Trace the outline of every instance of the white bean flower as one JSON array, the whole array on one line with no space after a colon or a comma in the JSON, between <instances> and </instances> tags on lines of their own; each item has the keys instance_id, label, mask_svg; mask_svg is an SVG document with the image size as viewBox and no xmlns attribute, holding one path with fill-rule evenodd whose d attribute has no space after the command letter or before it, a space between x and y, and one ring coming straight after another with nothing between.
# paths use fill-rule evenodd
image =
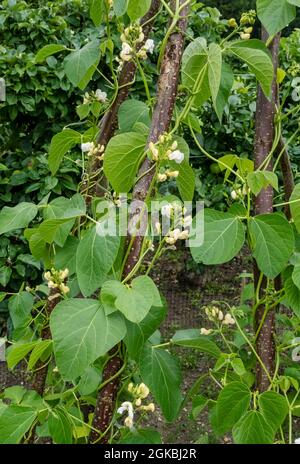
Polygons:
<instances>
[{"instance_id":1,"label":"white bean flower","mask_svg":"<svg viewBox=\"0 0 300 464\"><path fill-rule=\"evenodd\" d=\"M145 43L143 48L149 53L152 54L154 50L155 46L155 44L153 40L151 39L147 39Z\"/></svg>"},{"instance_id":2,"label":"white bean flower","mask_svg":"<svg viewBox=\"0 0 300 464\"><path fill-rule=\"evenodd\" d=\"M300 438L296 438L294 443L296 444L300 444Z\"/></svg>"},{"instance_id":3,"label":"white bean flower","mask_svg":"<svg viewBox=\"0 0 300 464\"><path fill-rule=\"evenodd\" d=\"M234 189L232 192L231 190L231 198L234 200L236 200L238 197L237 193Z\"/></svg>"},{"instance_id":4,"label":"white bean flower","mask_svg":"<svg viewBox=\"0 0 300 464\"><path fill-rule=\"evenodd\" d=\"M171 152L168 157L169 159L175 161L177 164L181 164L184 159L184 153L178 150L174 150L176 151Z\"/></svg>"},{"instance_id":5,"label":"white bean flower","mask_svg":"<svg viewBox=\"0 0 300 464\"><path fill-rule=\"evenodd\" d=\"M169 233L170 237L174 238L176 242L180 237L181 233L181 230L178 228L175 229Z\"/></svg>"},{"instance_id":6,"label":"white bean flower","mask_svg":"<svg viewBox=\"0 0 300 464\"><path fill-rule=\"evenodd\" d=\"M128 418L129 416L132 420L134 415L133 408L132 402L126 401L121 404L122 405L118 408L117 412L118 414L122 414L125 412L127 412L128 416Z\"/></svg>"},{"instance_id":7,"label":"white bean flower","mask_svg":"<svg viewBox=\"0 0 300 464\"><path fill-rule=\"evenodd\" d=\"M122 44L122 50L120 54L120 56L123 61L130 61L132 57L132 48L128 43L124 42Z\"/></svg>"},{"instance_id":8,"label":"white bean flower","mask_svg":"<svg viewBox=\"0 0 300 464\"><path fill-rule=\"evenodd\" d=\"M94 143L92 142L86 142L88 143L83 143L81 144L81 148L82 152L89 152L94 149Z\"/></svg>"},{"instance_id":9,"label":"white bean flower","mask_svg":"<svg viewBox=\"0 0 300 464\"><path fill-rule=\"evenodd\" d=\"M107 101L107 93L101 90L102 89L97 89L95 93L95 96L99 102L104 103Z\"/></svg>"}]
</instances>

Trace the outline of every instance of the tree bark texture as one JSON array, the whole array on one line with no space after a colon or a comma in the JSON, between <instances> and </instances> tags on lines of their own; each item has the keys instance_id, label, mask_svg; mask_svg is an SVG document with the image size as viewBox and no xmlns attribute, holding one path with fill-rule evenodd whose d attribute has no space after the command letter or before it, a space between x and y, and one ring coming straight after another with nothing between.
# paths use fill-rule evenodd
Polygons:
<instances>
[{"instance_id":1,"label":"tree bark texture","mask_svg":"<svg viewBox=\"0 0 300 464\"><path fill-rule=\"evenodd\" d=\"M277 101L277 85L276 80L278 64L278 55L280 38L280 34L277 34L270 45L270 50L272 57L274 68L274 78L271 93L271 100L267 99L259 85L258 89L256 117L255 152L255 168L257 169L263 162L271 151L274 139L275 125L274 121L275 117L275 105ZM257 338L256 345L257 352L270 375L274 372L275 349L274 344L275 316L275 310L270 310L266 315L265 320ZM255 215L273 213L273 188L270 186L260 192L255 201ZM257 387L260 392L265 391L269 385L269 380L266 373L259 363L257 364L256 381ZM256 309L255 324L257 329L264 315L266 306L262 305ZM254 263L254 279L256 289L258 284L260 272L255 261ZM263 279L260 289L260 298L264 295L266 288L266 278ZM268 38L268 34L264 28L262 28L262 40L266 42ZM272 170L272 161L268 166L268 170Z\"/></svg>"},{"instance_id":2,"label":"tree bark texture","mask_svg":"<svg viewBox=\"0 0 300 464\"><path fill-rule=\"evenodd\" d=\"M164 54L162 62L157 91L157 101L154 109L149 138L147 144L151 142L157 142L159 136L168 130L170 125L176 100L181 61L184 47L184 36L187 26L187 20L188 6L181 11L181 18L178 23L178 30L170 35ZM106 385L99 393L96 406L93 423L93 427L103 433L106 431L112 419L116 401L119 384L119 378L117 377ZM153 176L153 172L151 171L140 178L142 174L149 170L152 164L146 157L142 164L138 176L140 179L135 186L133 194L133 199L142 201L146 198ZM142 244L142 237L137 236L134 241L127 260L124 270L124 278L130 273L138 260ZM109 360L104 373L103 381L107 380L117 373L123 363L117 354ZM100 435L94 431L90 435L90 442L104 443L108 443L108 433L99 439ZM183 4L185 0L180 0L180 4Z\"/></svg>"},{"instance_id":3,"label":"tree bark texture","mask_svg":"<svg viewBox=\"0 0 300 464\"><path fill-rule=\"evenodd\" d=\"M40 360L36 365L37 371L33 382L32 387L39 395L43 396L44 391L45 387L48 370L48 364L44 367L43 364ZM50 318L51 313L52 313L56 306L62 299L61 295L58 295L58 290L59 289L55 288L50 290L50 299L48 299L46 310L47 317ZM51 335L50 327L49 325L42 330L41 336L42 340L51 340L52 336Z\"/></svg>"}]
</instances>

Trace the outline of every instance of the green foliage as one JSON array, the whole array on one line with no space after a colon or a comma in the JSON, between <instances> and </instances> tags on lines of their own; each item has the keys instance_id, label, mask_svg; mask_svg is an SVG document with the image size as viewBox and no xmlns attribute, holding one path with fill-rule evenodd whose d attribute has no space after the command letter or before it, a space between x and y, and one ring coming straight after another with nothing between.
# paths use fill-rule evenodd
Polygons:
<instances>
[{"instance_id":1,"label":"green foliage","mask_svg":"<svg viewBox=\"0 0 300 464\"><path fill-rule=\"evenodd\" d=\"M104 172L116 192L128 193L132 187L140 163L144 154L146 139L145 135L135 132L131 132L117 135L111 139L107 146L104 163Z\"/></svg>"},{"instance_id":2,"label":"green foliage","mask_svg":"<svg viewBox=\"0 0 300 464\"><path fill-rule=\"evenodd\" d=\"M235 444L285 442L281 428L288 422L290 443L293 439L291 414L297 415L298 371L293 351L299 327L300 301L299 266L299 193L297 184L292 196L292 223L282 215L280 202L274 213L253 216L254 199L270 185L282 196L282 177L275 163L272 173L265 164L256 169L252 160L256 87L256 79L268 97L273 79L273 65L266 44L243 35L244 25L255 21L244 15L240 26L233 30L216 9L193 3L187 46L183 56L178 95L171 125L167 132L161 120L151 131L152 144L147 145L154 106L160 59L170 32L169 9L162 5L165 13L155 17L155 52L142 57L138 50L142 35L134 22L148 12L151 1L115 0L112 7L107 1L74 1L55 6L51 2L32 8L25 2L4 2L0 9L0 26L5 32L5 58L0 58L0 68L8 83L8 99L1 106L1 121L7 166L0 162L1 181L4 187L0 200L10 205L0 211L0 283L5 287L18 271L23 283L16 280L14 293L1 291L0 302L8 307L12 329L8 334L7 365L13 370L21 361L38 376L42 367L48 372L43 397L17 386L4 390L0 403L0 443L17 443L28 440L35 429L40 437L49 436L57 444L86 443L91 429L91 420L82 412L95 407L103 388L120 381L114 413L107 429L109 442L134 444L162 442L158 432L137 425L156 408L147 399L150 393L168 422L174 421L183 407L191 407L191 417L196 418L207 407L212 428L218 436L231 431ZM184 200L200 199L205 195L204 231L191 229L190 251L196 262L207 265L230 262L245 245L262 273L258 283L267 282L263 293L249 283L233 307L224 300L204 307L201 320L207 317L208 327L178 330L170 340L159 328L167 313L167 308L156 284L148 275L159 256L188 238L188 225L176 216ZM146 197L147 214L152 211L151 197L170 202L160 214L170 220L167 236L160 234L160 216L148 227L146 237L119 237L109 224L113 210L115 228L124 220L121 193L128 193L128 200L145 197L136 187L141 164L146 157L152 165L139 177L151 176ZM283 42L282 54L286 57L278 74L278 82L284 98L276 119L276 137L284 126L287 137L294 129L293 109L299 90L297 76L298 38L296 34ZM115 104L118 88L120 49L125 41L129 42L136 67L130 97L119 109L116 133L105 146L96 147L98 128ZM255 349L261 326L257 327L256 314L264 305L267 312L284 303L294 311L287 317L279 311L276 323L283 324L274 341L278 362L275 372L268 372ZM213 359L209 367L184 397L181 390L182 376L176 355L189 348ZM259 1L259 14L268 30L276 30L293 16L298 0L284 0L272 18L267 8L276 1ZM255 374L257 363L263 368L271 387L263 393L256 391ZM34 288L29 288L27 277L28 268L36 271ZM273 280L282 273L283 287L278 289ZM99 164L96 172L89 172L95 155ZM23 246L10 251L16 236ZM34 13L39 15L35 29L31 26ZM218 386L218 393L210 389L210 382ZM293 60L292 72L287 64L291 55ZM203 232L203 241L193 242ZM270 154L278 157L275 145ZM205 379L205 394L200 390Z\"/></svg>"},{"instance_id":3,"label":"green foliage","mask_svg":"<svg viewBox=\"0 0 300 464\"><path fill-rule=\"evenodd\" d=\"M130 99L122 103L119 110L118 116L119 128L121 132L131 132L133 129L135 124L139 122L149 126L150 122L149 109L146 104L141 101Z\"/></svg>"},{"instance_id":4,"label":"green foliage","mask_svg":"<svg viewBox=\"0 0 300 464\"><path fill-rule=\"evenodd\" d=\"M293 251L294 247L294 236L293 231L288 222L284 217L276 213L272 214L255 216L250 223L249 229L253 243L253 255L257 262L259 268L264 274L270 278L274 278L284 270Z\"/></svg>"},{"instance_id":5,"label":"green foliage","mask_svg":"<svg viewBox=\"0 0 300 464\"><path fill-rule=\"evenodd\" d=\"M213 418L213 426L217 433L222 434L230 430L247 411L250 404L251 394L249 388L241 382L232 382L223 388L218 397Z\"/></svg>"},{"instance_id":6,"label":"green foliage","mask_svg":"<svg viewBox=\"0 0 300 464\"><path fill-rule=\"evenodd\" d=\"M2 444L15 444L20 443L24 435L32 425L37 415L36 411L30 408L14 405L10 405L2 409L0 415L0 435Z\"/></svg>"},{"instance_id":7,"label":"green foliage","mask_svg":"<svg viewBox=\"0 0 300 464\"><path fill-rule=\"evenodd\" d=\"M292 215L297 231L300 233L300 184L297 184L295 187L290 199L291 203L290 207Z\"/></svg>"},{"instance_id":8,"label":"green foliage","mask_svg":"<svg viewBox=\"0 0 300 464\"><path fill-rule=\"evenodd\" d=\"M127 12L131 20L133 21L145 15L149 9L151 4L151 0L128 0L128 3Z\"/></svg>"},{"instance_id":9,"label":"green foliage","mask_svg":"<svg viewBox=\"0 0 300 464\"><path fill-rule=\"evenodd\" d=\"M160 406L167 421L174 421L178 415L182 400L182 397L180 392L181 376L180 370L176 360L166 351L146 345L141 354L140 361L140 368L142 379L149 387L156 400Z\"/></svg>"},{"instance_id":10,"label":"green foliage","mask_svg":"<svg viewBox=\"0 0 300 464\"><path fill-rule=\"evenodd\" d=\"M49 165L52 175L55 175L62 161L64 156L74 145L79 144L82 140L81 134L71 129L67 129L55 135L52 139L49 152L49 157L48 161Z\"/></svg>"},{"instance_id":11,"label":"green foliage","mask_svg":"<svg viewBox=\"0 0 300 464\"><path fill-rule=\"evenodd\" d=\"M213 341L209 339L205 336L200 336L198 329L190 329L184 330L177 331L171 340L173 344L189 348L193 348L202 352L207 353L216 358L220 355L220 351L217 345Z\"/></svg>"},{"instance_id":12,"label":"green foliage","mask_svg":"<svg viewBox=\"0 0 300 464\"><path fill-rule=\"evenodd\" d=\"M109 272L110 271L117 256L120 243L120 240L118 236L106 236L100 235L96 225L88 231L79 243L76 254L76 270L80 289L84 296L91 296L105 281Z\"/></svg>"},{"instance_id":13,"label":"green foliage","mask_svg":"<svg viewBox=\"0 0 300 464\"><path fill-rule=\"evenodd\" d=\"M296 16L296 9L294 5L296 5L296 1L292 0L257 0L257 8L258 16L260 20L267 30L270 35L273 35L280 31L290 23Z\"/></svg>"},{"instance_id":14,"label":"green foliage","mask_svg":"<svg viewBox=\"0 0 300 464\"><path fill-rule=\"evenodd\" d=\"M157 307L161 306L161 301L158 289L150 277L146 276L140 276L132 280L130 286L128 286L116 281L106 281L102 287L101 294L101 300L105 309L111 312L111 308L115 308L122 312L126 319L134 323L141 323L153 306Z\"/></svg>"},{"instance_id":15,"label":"green foliage","mask_svg":"<svg viewBox=\"0 0 300 464\"><path fill-rule=\"evenodd\" d=\"M100 45L98 40L94 40L83 47L82 48L71 53L65 58L64 63L64 68L66 75L71 82L75 87L78 86L82 90L86 87L99 63L100 59Z\"/></svg>"},{"instance_id":16,"label":"green foliage","mask_svg":"<svg viewBox=\"0 0 300 464\"><path fill-rule=\"evenodd\" d=\"M58 368L62 376L66 380L74 380L82 375L87 367L95 361L98 357L103 356L114 346L123 339L126 333L126 328L124 320L117 312L106 317L104 309L100 303L94 300L84 299L69 299L58 304L52 314L50 323L53 339L55 356Z\"/></svg>"},{"instance_id":17,"label":"green foliage","mask_svg":"<svg viewBox=\"0 0 300 464\"><path fill-rule=\"evenodd\" d=\"M260 83L265 94L268 96L270 95L270 91L273 78L273 67L272 62L266 47L262 42L255 39L250 40L246 40L237 42L234 42L230 45L229 50L231 52L239 58L247 63L251 72L253 72L256 77Z\"/></svg>"},{"instance_id":18,"label":"green foliage","mask_svg":"<svg viewBox=\"0 0 300 464\"><path fill-rule=\"evenodd\" d=\"M37 214L38 210L35 204L28 203L23 202L16 206L11 208L5 207L1 210L0 217L0 234L4 234L8 232L13 231L17 229L25 228L34 218Z\"/></svg>"},{"instance_id":19,"label":"green foliage","mask_svg":"<svg viewBox=\"0 0 300 464\"><path fill-rule=\"evenodd\" d=\"M206 209L204 213L204 241L202 245L198 246L194 246L192 241L191 251L192 255L196 262L202 262L205 264L220 264L231 260L240 250L243 244L244 244L245 236L243 225L239 218L229 213L224 213L208 209Z\"/></svg>"}]
</instances>

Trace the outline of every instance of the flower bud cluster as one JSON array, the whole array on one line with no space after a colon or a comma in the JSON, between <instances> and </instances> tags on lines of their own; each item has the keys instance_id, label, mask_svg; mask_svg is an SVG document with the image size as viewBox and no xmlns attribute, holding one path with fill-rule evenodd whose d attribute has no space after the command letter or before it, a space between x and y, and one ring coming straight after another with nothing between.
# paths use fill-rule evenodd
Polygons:
<instances>
[{"instance_id":1,"label":"flower bud cluster","mask_svg":"<svg viewBox=\"0 0 300 464\"><path fill-rule=\"evenodd\" d=\"M155 46L153 39L147 39L144 44L145 45L139 46L144 40L145 37L141 26L133 24L126 28L121 35L122 49L120 55L121 61L131 61L135 54L139 59L146 59L148 55L153 53Z\"/></svg>"},{"instance_id":2,"label":"flower bud cluster","mask_svg":"<svg viewBox=\"0 0 300 464\"><path fill-rule=\"evenodd\" d=\"M107 93L98 88L96 91L90 93L86 92L84 95L83 104L93 103L94 101L98 101L103 104L107 102Z\"/></svg>"},{"instance_id":3,"label":"flower bud cluster","mask_svg":"<svg viewBox=\"0 0 300 464\"><path fill-rule=\"evenodd\" d=\"M249 25L252 26L255 24L256 18L256 11L254 10L250 10L247 12L243 13L240 20L240 24L241 26L245 26Z\"/></svg>"},{"instance_id":4,"label":"flower bud cluster","mask_svg":"<svg viewBox=\"0 0 300 464\"><path fill-rule=\"evenodd\" d=\"M250 191L249 186L248 188L245 184L243 187L237 186L236 187L236 188L232 190L230 195L231 195L232 200L234 200L234 201L239 199L243 199Z\"/></svg>"},{"instance_id":5,"label":"flower bud cluster","mask_svg":"<svg viewBox=\"0 0 300 464\"><path fill-rule=\"evenodd\" d=\"M167 236L165 240L167 244L172 245L173 245L179 240L187 240L189 236L189 232L188 230L184 230L182 231L178 228L175 229L170 231Z\"/></svg>"},{"instance_id":6,"label":"flower bud cluster","mask_svg":"<svg viewBox=\"0 0 300 464\"><path fill-rule=\"evenodd\" d=\"M57 289L59 293L65 295L70 291L69 287L65 285L65 282L69 275L69 271L67 268L63 270L56 271L53 267L51 270L44 273L44 277L47 282L48 288L51 289Z\"/></svg>"},{"instance_id":7,"label":"flower bud cluster","mask_svg":"<svg viewBox=\"0 0 300 464\"><path fill-rule=\"evenodd\" d=\"M208 307L204 307L205 313L209 320L220 325L230 326L235 324L235 320L229 312L224 315L223 311L218 308L219 307L213 306L206 306ZM201 328L200 332L201 332L202 335L209 335L214 331L211 329Z\"/></svg>"},{"instance_id":8,"label":"flower bud cluster","mask_svg":"<svg viewBox=\"0 0 300 464\"><path fill-rule=\"evenodd\" d=\"M167 161L173 161L177 164L181 164L184 160L185 156L178 148L178 141L172 141L172 137L168 134L164 134L159 137L159 141L155 144L152 142L149 143L149 154L152 160L156 162ZM162 168L157 177L157 181L161 183L169 179L176 178L179 176L179 170L175 169L170 169Z\"/></svg>"},{"instance_id":9,"label":"flower bud cluster","mask_svg":"<svg viewBox=\"0 0 300 464\"><path fill-rule=\"evenodd\" d=\"M105 146L103 145L97 145L93 142L87 142L81 144L81 149L83 153L87 153L87 156L94 156L95 158L96 154L100 160L102 160L104 156Z\"/></svg>"}]
</instances>

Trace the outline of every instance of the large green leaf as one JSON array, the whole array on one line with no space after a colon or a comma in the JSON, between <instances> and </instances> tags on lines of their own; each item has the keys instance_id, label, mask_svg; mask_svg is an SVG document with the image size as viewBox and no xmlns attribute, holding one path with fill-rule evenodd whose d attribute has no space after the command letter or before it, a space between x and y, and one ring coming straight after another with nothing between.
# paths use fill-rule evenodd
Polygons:
<instances>
[{"instance_id":1,"label":"large green leaf","mask_svg":"<svg viewBox=\"0 0 300 464\"><path fill-rule=\"evenodd\" d=\"M114 262L117 256L120 244L120 238L117 236L113 236L107 235L103 236L98 234L97 226L93 226L84 236L79 243L76 255L76 266L78 282L80 289L84 296L90 296L101 286L106 279L108 273L111 269Z\"/></svg>"},{"instance_id":2,"label":"large green leaf","mask_svg":"<svg viewBox=\"0 0 300 464\"><path fill-rule=\"evenodd\" d=\"M167 421L171 422L176 419L182 402L182 398L180 390L181 378L181 374L179 366L176 360L172 357L170 353L164 350L150 346L145 346L141 354L140 361L140 370L142 378L145 383L149 388L155 399L160 406Z\"/></svg>"},{"instance_id":3,"label":"large green leaf","mask_svg":"<svg viewBox=\"0 0 300 464\"><path fill-rule=\"evenodd\" d=\"M128 444L132 445L147 444L147 445L152 444L161 444L162 442L159 432L156 430L151 429L147 428L148 429L139 429L131 431L122 438L118 443L119 444Z\"/></svg>"},{"instance_id":4,"label":"large green leaf","mask_svg":"<svg viewBox=\"0 0 300 464\"><path fill-rule=\"evenodd\" d=\"M126 13L128 4L128 0L114 0L113 2L113 6L116 16L118 16L118 17L123 15Z\"/></svg>"},{"instance_id":5,"label":"large green leaf","mask_svg":"<svg viewBox=\"0 0 300 464\"><path fill-rule=\"evenodd\" d=\"M295 6L299 0L257 0L257 11L258 17L270 35L273 35L280 31L287 26L294 19L296 15L296 11Z\"/></svg>"},{"instance_id":6,"label":"large green leaf","mask_svg":"<svg viewBox=\"0 0 300 464\"><path fill-rule=\"evenodd\" d=\"M287 301L287 303L292 309L299 318L300 318L300 292L299 288L295 284L293 280L292 275L285 280L285 284L284 286L285 290L285 294Z\"/></svg>"},{"instance_id":7,"label":"large green leaf","mask_svg":"<svg viewBox=\"0 0 300 464\"><path fill-rule=\"evenodd\" d=\"M294 235L293 230L288 221L281 214L273 213L272 214L260 215L251 219L249 226L249 231L251 236L253 247L253 255L261 272L271 279L276 277L287 265L289 259L294 249Z\"/></svg>"},{"instance_id":8,"label":"large green leaf","mask_svg":"<svg viewBox=\"0 0 300 464\"><path fill-rule=\"evenodd\" d=\"M34 219L37 214L38 210L37 206L31 203L23 202L14 207L5 207L1 210L0 215L0 234L7 233L17 229L27 227L30 222Z\"/></svg>"},{"instance_id":9,"label":"large green leaf","mask_svg":"<svg viewBox=\"0 0 300 464\"><path fill-rule=\"evenodd\" d=\"M7 363L9 368L12 369L23 359L24 359L29 352L32 351L39 342L37 339L36 341L25 343L19 342L14 344L8 348L6 357Z\"/></svg>"},{"instance_id":10,"label":"large green leaf","mask_svg":"<svg viewBox=\"0 0 300 464\"><path fill-rule=\"evenodd\" d=\"M128 4L127 13L131 20L134 21L141 17L145 15L150 8L151 2L151 0L128 0Z\"/></svg>"},{"instance_id":11,"label":"large green leaf","mask_svg":"<svg viewBox=\"0 0 300 464\"><path fill-rule=\"evenodd\" d=\"M51 171L52 175L55 175L62 161L65 154L75 145L80 143L82 139L82 135L78 132L71 129L66 129L61 132L57 134L52 138L49 153L48 163Z\"/></svg>"},{"instance_id":12,"label":"large green leaf","mask_svg":"<svg viewBox=\"0 0 300 464\"><path fill-rule=\"evenodd\" d=\"M202 55L207 56L207 40L203 37L198 37L191 42L189 44L186 48L183 54L182 61L182 67L184 68L187 64L189 60L192 56L198 55Z\"/></svg>"},{"instance_id":13,"label":"large green leaf","mask_svg":"<svg viewBox=\"0 0 300 464\"><path fill-rule=\"evenodd\" d=\"M245 414L233 428L233 436L235 444L273 444L274 436L274 432L272 428L266 421L261 413L257 411L250 411Z\"/></svg>"},{"instance_id":14,"label":"large green leaf","mask_svg":"<svg viewBox=\"0 0 300 464\"><path fill-rule=\"evenodd\" d=\"M295 266L292 275L292 279L294 283L300 291L300 264L296 265Z\"/></svg>"},{"instance_id":15,"label":"large green leaf","mask_svg":"<svg viewBox=\"0 0 300 464\"><path fill-rule=\"evenodd\" d=\"M176 179L176 183L181 197L183 201L192 201L194 196L195 186L195 174L193 169L188 162L184 161L179 166L177 163L177 167L174 168L179 171L179 175Z\"/></svg>"},{"instance_id":16,"label":"large green leaf","mask_svg":"<svg viewBox=\"0 0 300 464\"><path fill-rule=\"evenodd\" d=\"M206 336L202 336L199 331L200 330L194 329L189 329L187 330L181 330L177 331L173 337L172 336L171 342L176 345L191 348L197 349L201 352L207 353L217 358L218 358L221 353L220 350L216 344Z\"/></svg>"},{"instance_id":17,"label":"large green leaf","mask_svg":"<svg viewBox=\"0 0 300 464\"><path fill-rule=\"evenodd\" d=\"M10 405L5 408L0 415L0 444L19 444L25 434L31 427L36 417L37 413L36 411L30 408L14 405Z\"/></svg>"},{"instance_id":18,"label":"large green leaf","mask_svg":"<svg viewBox=\"0 0 300 464\"><path fill-rule=\"evenodd\" d=\"M133 185L136 174L140 163L143 158L147 136L134 132L130 132L114 136L108 144L105 152L104 163L104 172L114 189L118 192L126 193L129 192Z\"/></svg>"},{"instance_id":19,"label":"large green leaf","mask_svg":"<svg viewBox=\"0 0 300 464\"><path fill-rule=\"evenodd\" d=\"M208 100L211 95L208 72L208 58L207 54L208 53L204 54L203 53L198 55L194 54L187 60L186 64L182 68L182 82L185 87L187 87L194 96L194 102L195 106L200 107Z\"/></svg>"},{"instance_id":20,"label":"large green leaf","mask_svg":"<svg viewBox=\"0 0 300 464\"><path fill-rule=\"evenodd\" d=\"M68 268L70 276L76 272L76 254L79 241L76 237L69 236L64 244L63 248L56 247L56 253L54 259L54 265L56 269L62 270Z\"/></svg>"},{"instance_id":21,"label":"large green leaf","mask_svg":"<svg viewBox=\"0 0 300 464\"><path fill-rule=\"evenodd\" d=\"M73 427L72 423L70 419L65 412L60 408L58 407L52 410L48 421L49 427L49 431L53 440L54 444L72 444L72 437L73 437L72 433Z\"/></svg>"},{"instance_id":22,"label":"large green leaf","mask_svg":"<svg viewBox=\"0 0 300 464\"><path fill-rule=\"evenodd\" d=\"M102 302L105 303L109 298L114 299L114 304L117 309L121 311L128 320L134 323L139 323L145 318L152 306L158 306L162 305L158 289L150 277L146 276L140 276L134 279L133 279L130 285L125 285L120 282L114 281L109 281L105 282L102 288L101 295Z\"/></svg>"},{"instance_id":23,"label":"large green leaf","mask_svg":"<svg viewBox=\"0 0 300 464\"><path fill-rule=\"evenodd\" d=\"M129 99L122 103L119 110L118 114L119 128L121 132L128 132L132 131L135 124L139 122L143 123L148 127L150 123L149 109L147 105L139 100Z\"/></svg>"},{"instance_id":24,"label":"large green leaf","mask_svg":"<svg viewBox=\"0 0 300 464\"><path fill-rule=\"evenodd\" d=\"M59 246L63 246L66 239L68 235L74 224L74 220L66 219L50 219L44 221L39 225L38 231L43 240L47 243L51 244L52 242L56 242Z\"/></svg>"},{"instance_id":25,"label":"large green leaf","mask_svg":"<svg viewBox=\"0 0 300 464\"><path fill-rule=\"evenodd\" d=\"M268 391L261 394L258 399L258 403L260 411L264 417L269 426L273 428L274 432L277 432L278 428L281 426L285 419L288 414L289 409L288 407L287 400L281 395L275 392Z\"/></svg>"},{"instance_id":26,"label":"large green leaf","mask_svg":"<svg viewBox=\"0 0 300 464\"><path fill-rule=\"evenodd\" d=\"M219 92L221 82L222 62L222 50L218 44L213 43L209 45L208 56L208 74L210 90L212 97L213 104L216 110L217 104L217 99Z\"/></svg>"},{"instance_id":27,"label":"large green leaf","mask_svg":"<svg viewBox=\"0 0 300 464\"><path fill-rule=\"evenodd\" d=\"M81 86L81 84L91 68L95 71L100 59L100 46L98 40L94 40L84 46L80 49L70 53L64 60L64 67L66 74L68 78L74 86L78 86L82 89L89 83L85 81ZM93 76L90 74L89 79Z\"/></svg>"},{"instance_id":28,"label":"large green leaf","mask_svg":"<svg viewBox=\"0 0 300 464\"><path fill-rule=\"evenodd\" d=\"M29 371L33 369L39 359L43 360L48 359L51 354L52 350L52 340L50 340L44 339L46 340L41 340L36 344L31 353L29 359L27 367L28 372Z\"/></svg>"},{"instance_id":29,"label":"large green leaf","mask_svg":"<svg viewBox=\"0 0 300 464\"><path fill-rule=\"evenodd\" d=\"M291 203L290 206L292 217L294 221L296 229L300 234L300 183L296 185L290 198Z\"/></svg>"},{"instance_id":30,"label":"large green leaf","mask_svg":"<svg viewBox=\"0 0 300 464\"><path fill-rule=\"evenodd\" d=\"M33 306L34 300L33 295L27 292L23 291L16 294L12 296L9 300L8 309L15 329L26 325L31 319L31 311Z\"/></svg>"},{"instance_id":31,"label":"large green leaf","mask_svg":"<svg viewBox=\"0 0 300 464\"><path fill-rule=\"evenodd\" d=\"M39 233L37 228L32 228L34 229L27 229L23 232L25 237L28 241L31 254L37 259L40 260L44 260L45 267L48 267L49 263L49 253L48 246L45 241L41 236Z\"/></svg>"},{"instance_id":32,"label":"large green leaf","mask_svg":"<svg viewBox=\"0 0 300 464\"><path fill-rule=\"evenodd\" d=\"M245 238L244 227L239 218L229 213L225 213L209 209L204 210L204 243L200 246L190 246L191 253L195 261L199 263L201 262L208 265L217 264L221 264L231 260L233 257L237 255L244 243ZM190 237L193 238L193 232Z\"/></svg>"},{"instance_id":33,"label":"large green leaf","mask_svg":"<svg viewBox=\"0 0 300 464\"><path fill-rule=\"evenodd\" d=\"M126 322L127 330L127 334L125 339L125 343L127 347L129 354L131 359L138 360L139 355L149 337L156 331L164 319L166 315L167 309L165 305L160 307L152 306L146 317L139 323L133 323L127 320Z\"/></svg>"},{"instance_id":34,"label":"large green leaf","mask_svg":"<svg viewBox=\"0 0 300 464\"><path fill-rule=\"evenodd\" d=\"M271 87L274 75L274 69L271 57L269 52L267 48L264 43L259 40L255 39L233 42L228 49L231 52L236 56L245 62L246 62L250 69L254 74L259 82L265 94L268 96L270 95Z\"/></svg>"},{"instance_id":35,"label":"large green leaf","mask_svg":"<svg viewBox=\"0 0 300 464\"><path fill-rule=\"evenodd\" d=\"M96 391L98 387L102 377L101 374L101 369L97 368L96 367L92 365L87 368L82 376L81 375L80 381L78 385L78 389L79 393L83 396L90 395Z\"/></svg>"},{"instance_id":36,"label":"large green leaf","mask_svg":"<svg viewBox=\"0 0 300 464\"><path fill-rule=\"evenodd\" d=\"M223 61L222 66L221 76L221 80L219 89L215 104L215 110L218 117L221 122L224 109L228 101L230 94L234 81L234 76L233 72L231 68L228 64Z\"/></svg>"},{"instance_id":37,"label":"large green leaf","mask_svg":"<svg viewBox=\"0 0 300 464\"><path fill-rule=\"evenodd\" d=\"M247 181L250 189L254 194L256 196L262 191L260 190L267 188L270 184L277 192L278 190L278 179L277 175L273 172L269 171L256 171L254 172L250 172L247 177Z\"/></svg>"},{"instance_id":38,"label":"large green leaf","mask_svg":"<svg viewBox=\"0 0 300 464\"><path fill-rule=\"evenodd\" d=\"M47 205L44 210L44 215L45 221L38 227L38 232L43 239L48 243L56 242L59 246L63 246L74 224L75 218L84 215L86 211L86 205L83 197L79 194L76 194L69 199L62 197L57 198Z\"/></svg>"},{"instance_id":39,"label":"large green leaf","mask_svg":"<svg viewBox=\"0 0 300 464\"><path fill-rule=\"evenodd\" d=\"M104 5L103 0L89 0L89 8L90 16L95 26L99 26L101 24L103 9Z\"/></svg>"},{"instance_id":40,"label":"large green leaf","mask_svg":"<svg viewBox=\"0 0 300 464\"><path fill-rule=\"evenodd\" d=\"M231 430L236 423L247 411L250 405L251 393L248 387L244 384L240 382L231 382L223 388L218 397L215 411L214 412L212 423L214 430L221 435Z\"/></svg>"},{"instance_id":41,"label":"large green leaf","mask_svg":"<svg viewBox=\"0 0 300 464\"><path fill-rule=\"evenodd\" d=\"M66 219L70 219L78 217L84 215L86 212L86 204L83 196L77 193L70 198L59 197L47 204L44 210L44 218L47 219L57 218Z\"/></svg>"},{"instance_id":42,"label":"large green leaf","mask_svg":"<svg viewBox=\"0 0 300 464\"><path fill-rule=\"evenodd\" d=\"M71 381L82 375L88 366L94 362L98 357L103 356L114 346L123 339L126 333L126 328L125 323L121 315L117 313L106 316L104 309L99 301L90 299L71 299L62 301L58 304L51 315L50 322L50 326L54 344L55 359L59 370L63 378Z\"/></svg>"}]
</instances>

